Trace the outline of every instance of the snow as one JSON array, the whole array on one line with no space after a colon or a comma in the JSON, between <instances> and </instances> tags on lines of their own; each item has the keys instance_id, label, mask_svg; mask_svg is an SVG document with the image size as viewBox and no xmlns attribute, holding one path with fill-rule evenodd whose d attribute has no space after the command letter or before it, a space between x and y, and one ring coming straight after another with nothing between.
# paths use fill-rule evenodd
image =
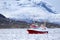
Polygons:
<instances>
[{"instance_id":1,"label":"snow","mask_svg":"<svg viewBox=\"0 0 60 40\"><path fill-rule=\"evenodd\" d=\"M19 20L21 19L22 20L27 20L28 18L28 21L30 17L30 20L37 20L37 21L41 19L45 20L49 20L47 21L54 23L55 22L56 24L56 22L59 23L60 23L59 20L60 22L60 14L56 13L58 14L54 14L55 12L55 8L54 8L52 4L51 6L51 3L41 0L17 0L19 1L15 0L0 0L0 13L7 17L7 18ZM52 20L52 21L51 22L51 20Z\"/></svg>"},{"instance_id":2,"label":"snow","mask_svg":"<svg viewBox=\"0 0 60 40\"><path fill-rule=\"evenodd\" d=\"M0 29L0 40L60 40L60 35L59 37L60 33L60 28L48 28L48 32L50 33L46 34L28 34L27 30L26 32L27 29L22 29L18 28L20 29Z\"/></svg>"}]
</instances>

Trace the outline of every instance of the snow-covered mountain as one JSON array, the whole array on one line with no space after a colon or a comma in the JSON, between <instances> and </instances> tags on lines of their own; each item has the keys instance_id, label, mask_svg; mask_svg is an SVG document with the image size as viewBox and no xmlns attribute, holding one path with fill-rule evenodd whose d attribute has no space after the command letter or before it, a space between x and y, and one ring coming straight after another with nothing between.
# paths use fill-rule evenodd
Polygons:
<instances>
[{"instance_id":1,"label":"snow-covered mountain","mask_svg":"<svg viewBox=\"0 0 60 40\"><path fill-rule=\"evenodd\" d=\"M19 20L27 20L27 21L31 20L36 21L34 20L40 21L40 19L47 20L50 22L54 22L53 23L55 22L60 23L59 20L60 22L60 17L59 19L60 14L57 14L54 8L55 7L53 7L48 3L41 0L0 0L0 13L7 17L8 18Z\"/></svg>"}]
</instances>

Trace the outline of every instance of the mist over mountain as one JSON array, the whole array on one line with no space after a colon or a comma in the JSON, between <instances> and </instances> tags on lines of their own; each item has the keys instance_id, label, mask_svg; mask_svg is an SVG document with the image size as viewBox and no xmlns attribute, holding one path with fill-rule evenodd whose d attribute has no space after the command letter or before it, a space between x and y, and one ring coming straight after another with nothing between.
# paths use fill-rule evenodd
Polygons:
<instances>
[{"instance_id":1,"label":"mist over mountain","mask_svg":"<svg viewBox=\"0 0 60 40\"><path fill-rule=\"evenodd\" d=\"M58 23L59 25L60 21L59 23L60 19L59 16L60 18L60 14L58 14L55 10L55 8L51 5L50 4L50 3L40 0L0 0L0 13L4 15L5 17L16 20L21 21L31 22L32 21L39 21L40 22L42 20L46 20L51 23Z\"/></svg>"}]
</instances>

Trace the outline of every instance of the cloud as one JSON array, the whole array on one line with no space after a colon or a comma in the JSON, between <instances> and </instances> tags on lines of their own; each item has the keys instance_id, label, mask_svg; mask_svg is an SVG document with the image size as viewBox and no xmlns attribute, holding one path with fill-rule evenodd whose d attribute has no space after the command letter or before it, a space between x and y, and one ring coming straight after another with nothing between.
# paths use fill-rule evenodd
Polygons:
<instances>
[{"instance_id":1,"label":"cloud","mask_svg":"<svg viewBox=\"0 0 60 40\"><path fill-rule=\"evenodd\" d=\"M37 6L37 4L41 2L41 0L33 0L29 2L30 1L24 1L26 0L21 1L18 2L20 4L19 2L20 2L21 2L23 6L18 6L18 5L16 1L14 1L10 0L12 1L7 1L8 4L11 4L10 6L8 5L5 6L3 3L5 1L0 1L1 2L0 5L1 3L0 8L0 12L5 16L8 18L11 18L19 20L22 19L30 19L28 18L37 20L42 19L46 19L50 21L51 22L59 22L60 21L60 17L59 19L60 15L60 14L54 14L50 12L46 12L48 11L46 10L42 7L41 6ZM46 6L49 8L50 8L48 5ZM11 2L12 3L10 3L10 2ZM35 5L35 3L36 3L36 4ZM7 9L6 10L6 8L7 8ZM52 9L53 11L53 8ZM57 20L57 18L58 18L58 19Z\"/></svg>"}]
</instances>

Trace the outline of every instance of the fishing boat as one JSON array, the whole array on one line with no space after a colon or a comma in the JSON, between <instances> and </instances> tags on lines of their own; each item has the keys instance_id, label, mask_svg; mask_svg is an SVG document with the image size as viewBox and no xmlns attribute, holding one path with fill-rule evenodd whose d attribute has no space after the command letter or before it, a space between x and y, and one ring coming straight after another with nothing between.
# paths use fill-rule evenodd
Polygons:
<instances>
[{"instance_id":1,"label":"fishing boat","mask_svg":"<svg viewBox=\"0 0 60 40\"><path fill-rule=\"evenodd\" d=\"M47 27L46 27L43 25L40 26L42 27L35 29L31 28L33 29L29 29L27 30L28 34L48 34L48 32Z\"/></svg>"},{"instance_id":2,"label":"fishing boat","mask_svg":"<svg viewBox=\"0 0 60 40\"><path fill-rule=\"evenodd\" d=\"M47 34L48 32L49 31L44 31L32 30L28 29L30 30L27 30L28 34Z\"/></svg>"}]
</instances>

